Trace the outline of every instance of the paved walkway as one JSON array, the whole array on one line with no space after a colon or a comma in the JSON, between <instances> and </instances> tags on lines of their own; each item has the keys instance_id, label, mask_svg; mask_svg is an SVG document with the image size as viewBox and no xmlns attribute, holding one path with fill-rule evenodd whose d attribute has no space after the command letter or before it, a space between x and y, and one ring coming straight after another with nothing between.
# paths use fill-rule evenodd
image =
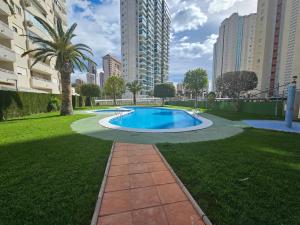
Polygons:
<instances>
[{"instance_id":1,"label":"paved walkway","mask_svg":"<svg viewBox=\"0 0 300 225\"><path fill-rule=\"evenodd\" d=\"M279 131L295 133L300 133L300 122L293 122L293 124L292 128L288 128L285 123L285 121L267 120L245 120L244 122L250 126L254 127L255 128L272 130Z\"/></svg>"},{"instance_id":2,"label":"paved walkway","mask_svg":"<svg viewBox=\"0 0 300 225\"><path fill-rule=\"evenodd\" d=\"M176 179L173 173L152 145L136 144L116 143L113 148L112 156L109 166L109 170L104 190L100 197L101 204L96 225L205 225L201 217L198 206L193 207L192 200L180 185L180 181Z\"/></svg>"},{"instance_id":3,"label":"paved walkway","mask_svg":"<svg viewBox=\"0 0 300 225\"><path fill-rule=\"evenodd\" d=\"M132 132L110 129L101 126L98 122L101 119L115 114L107 113L96 113L95 116L79 120L74 122L71 126L73 130L81 134L105 140L108 140L124 142L145 144L168 143L186 143L195 142L216 140L228 138L235 135L239 134L243 132L243 128L247 127L247 125L240 121L232 121L228 120L209 114L202 114L200 115L210 120L214 123L211 127L199 130L187 132L173 133L163 133L163 135L160 133L144 133Z\"/></svg>"}]
</instances>

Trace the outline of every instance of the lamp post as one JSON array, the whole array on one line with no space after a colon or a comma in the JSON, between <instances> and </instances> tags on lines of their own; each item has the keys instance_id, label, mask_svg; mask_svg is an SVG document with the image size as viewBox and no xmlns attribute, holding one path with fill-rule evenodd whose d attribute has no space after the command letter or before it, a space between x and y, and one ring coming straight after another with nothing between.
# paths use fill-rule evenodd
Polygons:
<instances>
[{"instance_id":1,"label":"lamp post","mask_svg":"<svg viewBox=\"0 0 300 225\"><path fill-rule=\"evenodd\" d=\"M294 106L296 91L296 84L297 76L293 76L293 82L291 84L288 88L288 95L286 111L285 116L285 122L287 127L290 128L292 127L293 117L294 110Z\"/></svg>"}]
</instances>

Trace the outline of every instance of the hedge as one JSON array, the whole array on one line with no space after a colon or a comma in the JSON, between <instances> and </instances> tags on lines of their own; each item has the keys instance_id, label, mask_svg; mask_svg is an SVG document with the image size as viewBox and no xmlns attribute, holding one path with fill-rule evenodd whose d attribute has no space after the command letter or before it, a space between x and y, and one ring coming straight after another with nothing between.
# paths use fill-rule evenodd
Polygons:
<instances>
[{"instance_id":1,"label":"hedge","mask_svg":"<svg viewBox=\"0 0 300 225\"><path fill-rule=\"evenodd\" d=\"M276 102L259 102L239 101L217 101L210 104L209 105L209 109L216 110L226 111L230 112L240 112L253 114L264 115L275 115L276 106ZM188 100L190 101L170 101L165 104L180 106L193 107L194 107L194 101ZM284 103L283 101L279 101L278 103L277 101L277 115L279 116L283 116L284 114ZM200 102L199 101L197 107L202 108L207 108L207 104L205 100Z\"/></svg>"},{"instance_id":2,"label":"hedge","mask_svg":"<svg viewBox=\"0 0 300 225\"><path fill-rule=\"evenodd\" d=\"M41 93L20 92L10 91L6 91L0 90L0 119L4 118L6 119L16 117L20 117L32 114L39 113L47 112L48 105L52 97L57 97L55 98L61 99L60 95L45 94Z\"/></svg>"}]
</instances>

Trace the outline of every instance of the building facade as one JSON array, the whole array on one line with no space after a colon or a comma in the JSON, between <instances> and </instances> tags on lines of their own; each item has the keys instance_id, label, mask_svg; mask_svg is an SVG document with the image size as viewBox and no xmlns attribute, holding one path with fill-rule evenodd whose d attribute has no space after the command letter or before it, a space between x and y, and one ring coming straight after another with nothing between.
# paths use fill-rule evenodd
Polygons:
<instances>
[{"instance_id":1,"label":"building facade","mask_svg":"<svg viewBox=\"0 0 300 225\"><path fill-rule=\"evenodd\" d=\"M284 2L285 13L284 16L284 25L282 30L281 49L279 72L280 75L278 79L279 81L279 95L286 96L287 92L288 85L293 81L293 76L298 76L297 85L298 92L300 92L300 0L291 0Z\"/></svg>"},{"instance_id":2,"label":"building facade","mask_svg":"<svg viewBox=\"0 0 300 225\"><path fill-rule=\"evenodd\" d=\"M104 79L103 77L104 82L103 85L109 77L113 75L116 75L122 77L122 65L120 61L115 57L109 54L108 54L103 57L103 63Z\"/></svg>"},{"instance_id":3,"label":"building facade","mask_svg":"<svg viewBox=\"0 0 300 225\"><path fill-rule=\"evenodd\" d=\"M169 57L170 27L171 19L166 1L164 0L139 0L135 1L127 0L120 0L121 24L121 43L122 57L123 75L126 82L131 82L137 79L141 84L143 89L142 89L141 94L145 95L153 91L155 83L163 83L168 81L169 71Z\"/></svg>"},{"instance_id":4,"label":"building facade","mask_svg":"<svg viewBox=\"0 0 300 225\"><path fill-rule=\"evenodd\" d=\"M284 0L259 0L258 3L257 13L256 28L255 46L254 61L254 70L258 77L258 85L257 89L261 97L265 97L272 96L276 95L276 87L279 83L279 69L280 65L281 45L281 41L283 32L284 14Z\"/></svg>"},{"instance_id":5,"label":"building facade","mask_svg":"<svg viewBox=\"0 0 300 225\"><path fill-rule=\"evenodd\" d=\"M86 79L88 84L98 84L96 85L100 86L100 83L99 76L97 76L97 68L95 64L91 62L89 62L88 65L88 70L86 75ZM98 83L97 81L97 77L99 81Z\"/></svg>"},{"instance_id":6,"label":"building facade","mask_svg":"<svg viewBox=\"0 0 300 225\"><path fill-rule=\"evenodd\" d=\"M213 59L213 82L212 89L215 90L215 80L223 74L228 72L248 70L249 71L253 71L253 62L254 48L255 32L256 14L252 14L245 16L239 16L236 12L228 18L223 21L219 29L219 36L214 46Z\"/></svg>"},{"instance_id":7,"label":"building facade","mask_svg":"<svg viewBox=\"0 0 300 225\"><path fill-rule=\"evenodd\" d=\"M32 53L22 58L21 54L28 50L40 47L36 44L33 44L30 38L21 35L37 36L46 39L50 39L48 33L34 17L37 16L45 20L56 29L56 25L59 18L62 22L64 29L67 29L67 19L66 0L55 0L43 1L35 0L21 1L13 0L15 15L12 15L7 5L2 1L0 1L0 89L5 90L15 90L32 92L51 93L57 94L60 93L60 74L55 70L54 61L39 62L39 63L32 67L34 60Z\"/></svg>"}]
</instances>

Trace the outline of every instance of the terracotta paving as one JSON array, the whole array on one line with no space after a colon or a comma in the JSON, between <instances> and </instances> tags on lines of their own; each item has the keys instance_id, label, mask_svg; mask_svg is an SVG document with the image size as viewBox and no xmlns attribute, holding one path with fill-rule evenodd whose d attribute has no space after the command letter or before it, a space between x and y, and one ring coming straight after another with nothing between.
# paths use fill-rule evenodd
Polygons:
<instances>
[{"instance_id":1,"label":"terracotta paving","mask_svg":"<svg viewBox=\"0 0 300 225\"><path fill-rule=\"evenodd\" d=\"M200 216L194 208L189 200L178 184L172 174L162 160L152 145L116 143L113 150L112 157L107 180L101 204L97 225L205 225Z\"/></svg>"}]
</instances>

